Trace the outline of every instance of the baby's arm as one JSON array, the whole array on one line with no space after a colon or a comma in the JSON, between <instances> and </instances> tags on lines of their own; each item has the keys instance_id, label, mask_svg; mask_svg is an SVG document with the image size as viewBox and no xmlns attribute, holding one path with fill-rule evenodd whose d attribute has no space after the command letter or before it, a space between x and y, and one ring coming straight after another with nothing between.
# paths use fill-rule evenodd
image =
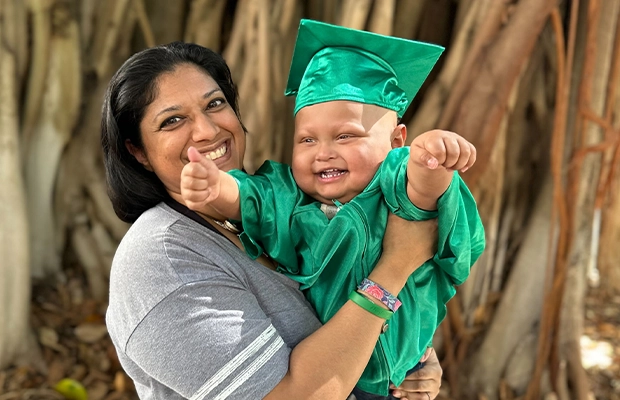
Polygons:
<instances>
[{"instance_id":1,"label":"baby's arm","mask_svg":"<svg viewBox=\"0 0 620 400\"><path fill-rule=\"evenodd\" d=\"M476 150L474 146L462 137L452 132L440 130L433 130L424 133L413 140L410 149L410 156L407 168L407 194L412 203L419 208L426 210L437 210L437 199L446 191L453 177L453 171L458 170L464 172L473 165L476 159Z\"/></svg>"},{"instance_id":2,"label":"baby's arm","mask_svg":"<svg viewBox=\"0 0 620 400\"><path fill-rule=\"evenodd\" d=\"M181 195L187 207L195 211L207 213L209 209L214 210L228 219L241 220L239 199L240 197L238 184L234 178L225 172L221 171L212 160L202 155L195 148L191 147L188 150L188 157L190 162L184 166L181 176Z\"/></svg>"}]
</instances>

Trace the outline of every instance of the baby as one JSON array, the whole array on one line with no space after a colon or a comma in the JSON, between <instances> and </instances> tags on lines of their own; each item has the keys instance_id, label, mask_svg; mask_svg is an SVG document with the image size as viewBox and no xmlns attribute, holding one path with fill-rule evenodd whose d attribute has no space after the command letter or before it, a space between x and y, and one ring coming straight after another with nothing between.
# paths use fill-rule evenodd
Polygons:
<instances>
[{"instance_id":1,"label":"baby","mask_svg":"<svg viewBox=\"0 0 620 400\"><path fill-rule=\"evenodd\" d=\"M248 254L255 258L265 253L278 262L280 271L297 281L324 324L349 299L376 315L390 321L390 329L385 325L372 357L357 386L356 398L383 398L388 395L390 382L399 385L407 374L424 365L418 363L447 311L445 305L455 292L454 286L464 282L473 264L485 248L484 232L473 197L456 171L464 172L475 163L476 151L473 145L455 133L434 129L416 137L408 148L404 146L408 130L399 121L443 50L438 46L364 32L302 19L293 58L286 94L296 94L294 146L291 167L268 160L252 177L241 171L221 172L209 157L203 156L193 147L188 150L189 161L182 173L181 190L186 206L200 212L207 205L228 219L242 222L243 231L239 236ZM391 295L389 289L366 279L381 255L381 245L389 211L409 220L425 220L438 217L438 247L436 255L413 274L397 298ZM403 310L395 312L402 303Z\"/></svg>"}]
</instances>

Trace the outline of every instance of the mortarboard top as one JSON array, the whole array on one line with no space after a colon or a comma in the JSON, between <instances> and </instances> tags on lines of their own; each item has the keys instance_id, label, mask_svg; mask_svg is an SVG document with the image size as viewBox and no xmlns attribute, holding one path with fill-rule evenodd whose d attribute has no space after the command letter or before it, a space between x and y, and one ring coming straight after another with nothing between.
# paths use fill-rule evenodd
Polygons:
<instances>
[{"instance_id":1,"label":"mortarboard top","mask_svg":"<svg viewBox=\"0 0 620 400\"><path fill-rule=\"evenodd\" d=\"M338 100L347 100L376 105L396 111L399 117L402 116L432 69L444 49L440 46L332 25L316 21L303 19L300 24L291 65L285 95L296 95L295 115L302 107L324 102Z\"/></svg>"}]
</instances>

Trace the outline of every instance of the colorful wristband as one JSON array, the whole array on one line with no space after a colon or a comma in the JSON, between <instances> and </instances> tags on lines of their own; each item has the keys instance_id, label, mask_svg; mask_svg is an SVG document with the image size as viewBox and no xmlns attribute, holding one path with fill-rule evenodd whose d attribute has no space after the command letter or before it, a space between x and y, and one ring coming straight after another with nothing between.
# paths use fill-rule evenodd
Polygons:
<instances>
[{"instance_id":1,"label":"colorful wristband","mask_svg":"<svg viewBox=\"0 0 620 400\"><path fill-rule=\"evenodd\" d=\"M371 300L362 295L355 291L352 291L349 296L349 299L365 310L378 317L383 319L388 320L393 316L393 312L385 309Z\"/></svg>"},{"instance_id":2,"label":"colorful wristband","mask_svg":"<svg viewBox=\"0 0 620 400\"><path fill-rule=\"evenodd\" d=\"M380 301L385 305L393 312L396 312L402 304L400 300L376 283L366 278L365 277L357 289Z\"/></svg>"}]
</instances>

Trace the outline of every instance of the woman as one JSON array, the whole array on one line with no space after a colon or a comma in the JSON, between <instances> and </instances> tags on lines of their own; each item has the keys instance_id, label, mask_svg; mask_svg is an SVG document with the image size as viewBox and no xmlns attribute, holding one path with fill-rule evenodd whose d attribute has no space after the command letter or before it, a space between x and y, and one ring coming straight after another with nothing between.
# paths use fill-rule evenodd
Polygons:
<instances>
[{"instance_id":1,"label":"woman","mask_svg":"<svg viewBox=\"0 0 620 400\"><path fill-rule=\"evenodd\" d=\"M102 143L110 197L118 217L133 224L123 239L114 258L110 282L110 301L106 320L124 370L131 376L142 399L258 399L344 399L350 394L369 359L385 321L349 301L328 323L322 327L295 283L274 271L274 265L264 257L257 263L246 256L234 230L215 211L198 215L183 206L179 185L182 167L188 162L187 149L192 146L213 159L221 170L242 169L245 149L245 130L239 119L236 89L224 60L216 53L195 44L174 43L136 53L120 68L110 82L103 107ZM437 237L433 223L407 223L394 219L388 225L381 261L368 277L397 294L410 274L434 253L432 239ZM438 394L441 372L434 352L427 367L404 383L393 395L410 399L432 399ZM407 246L399 245L403 235L407 235Z\"/></svg>"}]
</instances>

